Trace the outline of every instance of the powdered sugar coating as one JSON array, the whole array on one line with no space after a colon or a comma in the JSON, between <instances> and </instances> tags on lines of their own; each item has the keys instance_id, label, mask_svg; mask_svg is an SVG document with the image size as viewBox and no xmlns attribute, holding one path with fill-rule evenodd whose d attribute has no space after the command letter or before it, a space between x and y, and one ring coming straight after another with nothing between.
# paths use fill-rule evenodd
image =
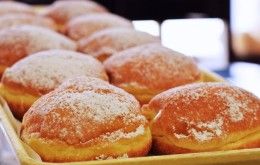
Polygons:
<instances>
[{"instance_id":1,"label":"powdered sugar coating","mask_svg":"<svg viewBox=\"0 0 260 165\"><path fill-rule=\"evenodd\" d=\"M158 44L147 44L145 45L139 46L125 50L114 55L104 62L105 67L109 74L111 78L111 82L117 86L126 85L128 84L139 88L143 88L156 91L160 91L185 84L194 82L199 80L201 73L193 59L182 54L169 49L162 46Z\"/></svg>"},{"instance_id":2,"label":"powdered sugar coating","mask_svg":"<svg viewBox=\"0 0 260 165\"><path fill-rule=\"evenodd\" d=\"M66 32L69 37L75 40L78 40L83 38L84 37L88 37L95 32L105 29L113 27L126 27L133 28L132 23L128 20L122 17L113 14L105 13L97 13L93 14L87 14L79 16L74 18L70 21L68 23L66 26Z\"/></svg>"},{"instance_id":3,"label":"powdered sugar coating","mask_svg":"<svg viewBox=\"0 0 260 165\"><path fill-rule=\"evenodd\" d=\"M1 30L7 28L9 28L15 26L28 24L29 25L40 26L52 29L52 30L56 30L56 26L54 22L49 18L38 16L35 15L22 13L18 14L17 13L15 14L7 14L0 16L0 28Z\"/></svg>"},{"instance_id":4,"label":"powdered sugar coating","mask_svg":"<svg viewBox=\"0 0 260 165\"><path fill-rule=\"evenodd\" d=\"M102 6L101 5L96 3L96 2L85 0L69 0L71 1L63 0L59 0L50 5L45 14L53 19L58 23L60 24L64 24L68 21L74 17L85 14L90 13L99 13L106 12L106 9Z\"/></svg>"},{"instance_id":5,"label":"powdered sugar coating","mask_svg":"<svg viewBox=\"0 0 260 165\"><path fill-rule=\"evenodd\" d=\"M140 135L144 134L145 130L144 126L142 125L140 125L134 132L126 133L122 130L118 130L111 133L107 133L107 134L101 136L102 139L107 140L111 142L114 142L119 140L123 138L128 139L136 137L139 135Z\"/></svg>"},{"instance_id":6,"label":"powdered sugar coating","mask_svg":"<svg viewBox=\"0 0 260 165\"><path fill-rule=\"evenodd\" d=\"M13 29L17 29L21 32L19 33L27 33L28 37L30 40L29 44L27 48L27 51L29 54L37 52L41 50L56 49L60 49L75 50L76 48L75 43L69 39L64 36L57 33L48 29L40 27L25 25L23 26L18 26Z\"/></svg>"},{"instance_id":7,"label":"powdered sugar coating","mask_svg":"<svg viewBox=\"0 0 260 165\"><path fill-rule=\"evenodd\" d=\"M87 77L78 77L67 81L54 91L40 98L30 109L24 116L23 125L24 129L22 133L34 135L37 131L37 136L49 139L58 139L67 143L84 146L92 144L97 141L107 143L105 142L112 143L122 139L127 139L136 137L144 134L144 125L147 124L145 117L140 114L140 105L134 97L122 90L111 85L106 82L99 79ZM32 126L31 122L37 120Z\"/></svg>"},{"instance_id":8,"label":"powdered sugar coating","mask_svg":"<svg viewBox=\"0 0 260 165\"><path fill-rule=\"evenodd\" d=\"M18 85L22 88L29 89L39 95L47 93L54 89L59 85L66 79L82 75L95 77L107 80L107 76L105 72L104 68L101 63L92 57L84 54L70 51L62 50L48 50L50 51L45 51L34 54L20 61L15 64L10 68L6 70L3 76L3 84L9 85L10 83Z\"/></svg>"},{"instance_id":9,"label":"powdered sugar coating","mask_svg":"<svg viewBox=\"0 0 260 165\"><path fill-rule=\"evenodd\" d=\"M154 128L162 129L167 134L178 139L191 139L200 143L218 139L223 139L227 138L229 134L256 128L260 125L260 100L252 94L240 88L224 83L198 83L196 84L187 85L168 90L154 97L149 103L149 107L158 111L160 111L160 116L157 116L153 125ZM225 139L229 141L233 139Z\"/></svg>"},{"instance_id":10,"label":"powdered sugar coating","mask_svg":"<svg viewBox=\"0 0 260 165\"><path fill-rule=\"evenodd\" d=\"M244 116L244 114L242 110L243 109L248 109L248 104L247 106L248 102L249 101L245 100L242 102L238 102L235 98L235 97L228 93L224 92L218 94L219 96L226 100L226 103L228 107L229 107L227 112L225 113L230 116L231 121L236 122L243 120Z\"/></svg>"},{"instance_id":11,"label":"powdered sugar coating","mask_svg":"<svg viewBox=\"0 0 260 165\"><path fill-rule=\"evenodd\" d=\"M75 50L76 46L75 42L49 29L40 27L27 25L23 25L21 26L17 26L7 29L0 31L0 64L7 66L9 66L13 64L17 61L30 54L45 50L54 49L58 49Z\"/></svg>"},{"instance_id":12,"label":"powdered sugar coating","mask_svg":"<svg viewBox=\"0 0 260 165\"><path fill-rule=\"evenodd\" d=\"M180 118L179 120L187 124L187 131L189 134L190 135L185 135L181 133L180 134L176 133L174 133L174 135L177 139L181 139L183 138L185 139L190 137L188 136L191 136L195 138L195 140L202 142L204 141L208 141L212 139L216 136L218 137L223 136L223 131L222 133L223 125L223 118L221 117L217 117L215 120L207 122L203 122L199 121L200 122L196 123L192 121L188 121L184 118ZM198 128L194 128L194 125L198 126L196 127Z\"/></svg>"},{"instance_id":13,"label":"powdered sugar coating","mask_svg":"<svg viewBox=\"0 0 260 165\"><path fill-rule=\"evenodd\" d=\"M123 159L128 158L128 154L124 154L115 158L114 157L105 155L101 155L95 158L95 160L105 160L118 159Z\"/></svg>"},{"instance_id":14,"label":"powdered sugar coating","mask_svg":"<svg viewBox=\"0 0 260 165\"><path fill-rule=\"evenodd\" d=\"M34 13L33 10L33 8L26 4L18 2L1 1L0 4L0 15L2 15L12 13L30 13L30 14Z\"/></svg>"},{"instance_id":15,"label":"powdered sugar coating","mask_svg":"<svg viewBox=\"0 0 260 165\"><path fill-rule=\"evenodd\" d=\"M79 41L79 50L83 52L88 53L93 56L97 58L98 58L103 55L108 57L115 53L132 47L149 43L158 43L160 42L159 38L158 38L147 33L138 31L128 28L119 27L115 27L113 28L105 29L100 31L93 34L87 38L84 38Z\"/></svg>"}]
</instances>

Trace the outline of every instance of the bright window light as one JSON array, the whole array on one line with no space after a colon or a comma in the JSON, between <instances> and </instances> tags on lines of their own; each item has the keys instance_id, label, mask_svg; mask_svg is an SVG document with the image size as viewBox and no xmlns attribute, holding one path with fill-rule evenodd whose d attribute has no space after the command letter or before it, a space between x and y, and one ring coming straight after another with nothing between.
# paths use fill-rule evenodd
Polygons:
<instances>
[{"instance_id":1,"label":"bright window light","mask_svg":"<svg viewBox=\"0 0 260 165\"><path fill-rule=\"evenodd\" d=\"M155 36L159 36L160 34L160 30L159 23L153 20L139 20L137 21L133 21L133 26L134 24L135 29L141 31L146 32Z\"/></svg>"},{"instance_id":2,"label":"bright window light","mask_svg":"<svg viewBox=\"0 0 260 165\"><path fill-rule=\"evenodd\" d=\"M230 68L230 73L231 79L230 79L232 83L245 89L252 92L259 97L260 97L260 88L259 83L260 85L260 65L256 64L246 63L242 62L239 62L232 64Z\"/></svg>"},{"instance_id":3,"label":"bright window light","mask_svg":"<svg viewBox=\"0 0 260 165\"><path fill-rule=\"evenodd\" d=\"M183 19L167 20L163 22L161 32L162 43L167 47L198 59L200 65L209 69L218 70L224 69L228 64L228 54L227 29L224 22L220 19L216 18L212 18L208 19L204 18L199 19Z\"/></svg>"},{"instance_id":4,"label":"bright window light","mask_svg":"<svg viewBox=\"0 0 260 165\"><path fill-rule=\"evenodd\" d=\"M260 8L260 1L258 0L248 0L250 1L242 0L231 0L231 27L233 32L236 33L250 32L254 31L258 31L259 33L260 18L259 14Z\"/></svg>"}]
</instances>

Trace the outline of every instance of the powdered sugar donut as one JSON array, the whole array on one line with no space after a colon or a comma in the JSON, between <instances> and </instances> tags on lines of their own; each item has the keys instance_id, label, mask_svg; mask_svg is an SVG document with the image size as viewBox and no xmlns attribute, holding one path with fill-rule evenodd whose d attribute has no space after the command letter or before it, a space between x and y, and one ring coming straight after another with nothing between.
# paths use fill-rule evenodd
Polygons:
<instances>
[{"instance_id":1,"label":"powdered sugar donut","mask_svg":"<svg viewBox=\"0 0 260 165\"><path fill-rule=\"evenodd\" d=\"M104 80L108 80L105 70L103 66L99 61L92 57L84 54L71 51L61 50L48 50L31 55L18 62L4 72L1 83L1 93L7 101L16 117L21 118L23 115L36 99L37 99L42 95L47 93L53 90L58 86L65 80L72 77L84 75L85 76L89 76L99 78Z\"/></svg>"},{"instance_id":2,"label":"powdered sugar donut","mask_svg":"<svg viewBox=\"0 0 260 165\"><path fill-rule=\"evenodd\" d=\"M138 101L131 95L119 88L115 87L100 79L83 77L79 77L67 81L55 90L40 98L30 109L25 115L22 122L21 135L22 140L35 150L41 157L44 161L57 162L64 162L88 160L143 156L147 154L150 148L151 142L151 134L145 117L141 115Z\"/></svg>"},{"instance_id":3,"label":"powdered sugar donut","mask_svg":"<svg viewBox=\"0 0 260 165\"><path fill-rule=\"evenodd\" d=\"M252 94L240 88L224 83L196 83L171 89L155 96L149 103L143 107L143 110L149 110L153 113L155 117L152 121L151 125L154 145L154 149L157 153L166 154L198 152L236 149L249 148L255 148L260 147L260 140L259 136L260 124L260 100Z\"/></svg>"},{"instance_id":4,"label":"powdered sugar donut","mask_svg":"<svg viewBox=\"0 0 260 165\"><path fill-rule=\"evenodd\" d=\"M122 17L113 14L105 13L97 13L95 14L87 14L76 17L67 23L65 30L65 34L66 34L71 38L74 40L79 40L85 37L89 37L92 34L101 30L113 27L124 27L133 28L133 27L132 23L128 20Z\"/></svg>"},{"instance_id":5,"label":"powdered sugar donut","mask_svg":"<svg viewBox=\"0 0 260 165\"><path fill-rule=\"evenodd\" d=\"M79 47L79 51L90 54L101 61L103 61L114 54L129 48L133 47L150 43L158 43L160 42L159 38L156 37L144 32L137 31L133 29L129 28L118 27L114 27L114 28L105 29L95 33L88 37L84 38L80 40L78 45Z\"/></svg>"},{"instance_id":6,"label":"powdered sugar donut","mask_svg":"<svg viewBox=\"0 0 260 165\"><path fill-rule=\"evenodd\" d=\"M0 15L8 14L13 13L20 13L35 14L35 13L32 7L26 4L18 2L2 1L0 1Z\"/></svg>"},{"instance_id":7,"label":"powdered sugar donut","mask_svg":"<svg viewBox=\"0 0 260 165\"><path fill-rule=\"evenodd\" d=\"M145 45L139 46L132 48L126 50L115 54L104 62L105 67L110 77L111 83L115 85L124 89L135 96L142 104L149 102L152 97L161 92L171 88L190 83L196 82L201 80L201 73L194 60L193 59L182 54L169 49L164 47L159 44L147 44Z\"/></svg>"},{"instance_id":8,"label":"powdered sugar donut","mask_svg":"<svg viewBox=\"0 0 260 165\"><path fill-rule=\"evenodd\" d=\"M103 13L108 11L104 7L97 3L92 1L86 0L58 0L60 1L56 1L45 10L47 11L43 14L51 18L58 24L62 27L63 26L71 19L77 16L85 14L96 13Z\"/></svg>"},{"instance_id":9,"label":"powdered sugar donut","mask_svg":"<svg viewBox=\"0 0 260 165\"><path fill-rule=\"evenodd\" d=\"M64 36L46 28L39 27L35 26L25 25L17 26L7 29L1 30L0 33L0 76L5 69L26 56L40 51L52 49L59 49L76 50L76 44L71 40Z\"/></svg>"},{"instance_id":10,"label":"powdered sugar donut","mask_svg":"<svg viewBox=\"0 0 260 165\"><path fill-rule=\"evenodd\" d=\"M7 14L0 16L0 30L7 28L14 27L12 26L25 25L29 25L40 26L48 28L53 30L57 30L57 27L55 23L52 19L49 18L36 15L21 13L17 14L17 13L13 14Z\"/></svg>"}]
</instances>

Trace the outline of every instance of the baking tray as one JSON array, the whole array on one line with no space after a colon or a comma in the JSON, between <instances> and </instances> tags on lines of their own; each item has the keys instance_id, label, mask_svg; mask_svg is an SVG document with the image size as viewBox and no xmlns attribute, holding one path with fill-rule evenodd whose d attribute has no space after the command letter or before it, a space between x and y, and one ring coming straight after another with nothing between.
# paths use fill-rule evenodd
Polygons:
<instances>
[{"instance_id":1,"label":"baking tray","mask_svg":"<svg viewBox=\"0 0 260 165\"><path fill-rule=\"evenodd\" d=\"M238 164L255 165L260 164L260 148L252 149L232 150L228 151L206 152L186 154L167 155L157 156L150 156L135 158L131 158L111 160L88 161L65 163L54 163L42 162L40 158L29 146L22 142L19 136L19 132L21 123L14 118L6 102L0 97L0 119L13 146L20 161L22 165L52 165L56 164L73 165L105 165L109 164L113 165L117 164L126 165L134 164L132 165L150 165L154 164L155 165L159 164L168 165L191 165L196 164L200 165L219 164ZM202 69L203 75L203 81L224 81L223 78L211 72Z\"/></svg>"}]
</instances>

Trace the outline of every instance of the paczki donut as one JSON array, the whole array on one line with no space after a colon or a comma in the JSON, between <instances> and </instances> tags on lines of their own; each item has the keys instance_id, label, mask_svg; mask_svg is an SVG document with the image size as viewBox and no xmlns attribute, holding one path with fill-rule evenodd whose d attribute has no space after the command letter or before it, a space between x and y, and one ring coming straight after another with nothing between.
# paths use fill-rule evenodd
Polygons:
<instances>
[{"instance_id":1,"label":"paczki donut","mask_svg":"<svg viewBox=\"0 0 260 165\"><path fill-rule=\"evenodd\" d=\"M17 26L7 29L1 30L0 33L0 77L4 70L12 65L19 60L29 55L40 51L52 49L59 49L76 50L76 46L75 42L60 34L46 28L28 25L20 25L22 26Z\"/></svg>"},{"instance_id":2,"label":"paczki donut","mask_svg":"<svg viewBox=\"0 0 260 165\"><path fill-rule=\"evenodd\" d=\"M16 2L4 1L0 1L0 15L8 14L13 13L20 13L18 14L24 13L31 14L35 14L33 7L30 6L24 3Z\"/></svg>"},{"instance_id":3,"label":"paczki donut","mask_svg":"<svg viewBox=\"0 0 260 165\"><path fill-rule=\"evenodd\" d=\"M84 77L79 77L67 81L55 90L37 100L26 114L23 119L21 131L21 139L39 154L44 161L53 162L66 162L90 160L133 157L144 156L148 153L151 145L151 134L146 118L141 115L138 101L131 95L119 88L115 87L100 79Z\"/></svg>"},{"instance_id":4,"label":"paczki donut","mask_svg":"<svg viewBox=\"0 0 260 165\"><path fill-rule=\"evenodd\" d=\"M44 14L44 15L49 17L53 19L58 25L60 25L62 31L63 26L71 19L77 16L85 14L96 13L102 13L107 12L106 8L99 4L93 1L85 0L58 0L60 1L56 1L47 8Z\"/></svg>"},{"instance_id":5,"label":"paczki donut","mask_svg":"<svg viewBox=\"0 0 260 165\"><path fill-rule=\"evenodd\" d=\"M124 18L113 14L105 13L97 13L95 14L87 14L76 17L70 20L67 24L65 28L65 34L74 40L79 40L85 37L89 37L92 34L98 31L109 28L116 27L124 27L133 28L132 22Z\"/></svg>"},{"instance_id":6,"label":"paczki donut","mask_svg":"<svg viewBox=\"0 0 260 165\"><path fill-rule=\"evenodd\" d=\"M131 48L126 50L115 54L104 62L104 65L107 71L110 78L111 83L127 91L132 94L143 104L149 102L151 98L161 92L171 88L190 83L196 82L201 80L201 72L192 58L164 47L159 44L148 44L144 45Z\"/></svg>"},{"instance_id":7,"label":"paczki donut","mask_svg":"<svg viewBox=\"0 0 260 165\"><path fill-rule=\"evenodd\" d=\"M16 63L5 71L2 78L0 88L0 94L5 98L9 105L14 115L19 119L21 119L24 113L28 110L35 100L36 100L41 96L53 90L58 86L64 81L69 78L77 76L89 76L99 78L104 80L108 80L105 70L103 66L99 61L92 57L85 54L75 52L71 51L61 50L47 50L49 51L44 51L31 55Z\"/></svg>"},{"instance_id":8,"label":"paczki donut","mask_svg":"<svg viewBox=\"0 0 260 165\"><path fill-rule=\"evenodd\" d=\"M115 27L113 28L105 29L95 33L89 36L90 37L82 38L78 43L78 48L80 52L88 53L101 61L103 61L114 54L129 48L146 44L151 43L160 43L160 39L156 37L145 32L137 31L133 29L129 28Z\"/></svg>"},{"instance_id":9,"label":"paczki donut","mask_svg":"<svg viewBox=\"0 0 260 165\"><path fill-rule=\"evenodd\" d=\"M151 125L153 140L153 149L156 153L163 154L172 154L198 152L225 150L251 148L256 148L260 147L260 100L252 94L240 88L224 83L196 83L179 87L168 90L154 97L147 105L143 106L143 110L149 110L154 114L155 118L151 121Z\"/></svg>"},{"instance_id":10,"label":"paczki donut","mask_svg":"<svg viewBox=\"0 0 260 165\"><path fill-rule=\"evenodd\" d=\"M45 27L53 30L57 30L57 27L55 23L52 19L49 18L36 15L21 13L17 14L17 13L13 14L7 14L0 16L0 30L7 28L14 27L12 26L25 25L31 25Z\"/></svg>"}]
</instances>

